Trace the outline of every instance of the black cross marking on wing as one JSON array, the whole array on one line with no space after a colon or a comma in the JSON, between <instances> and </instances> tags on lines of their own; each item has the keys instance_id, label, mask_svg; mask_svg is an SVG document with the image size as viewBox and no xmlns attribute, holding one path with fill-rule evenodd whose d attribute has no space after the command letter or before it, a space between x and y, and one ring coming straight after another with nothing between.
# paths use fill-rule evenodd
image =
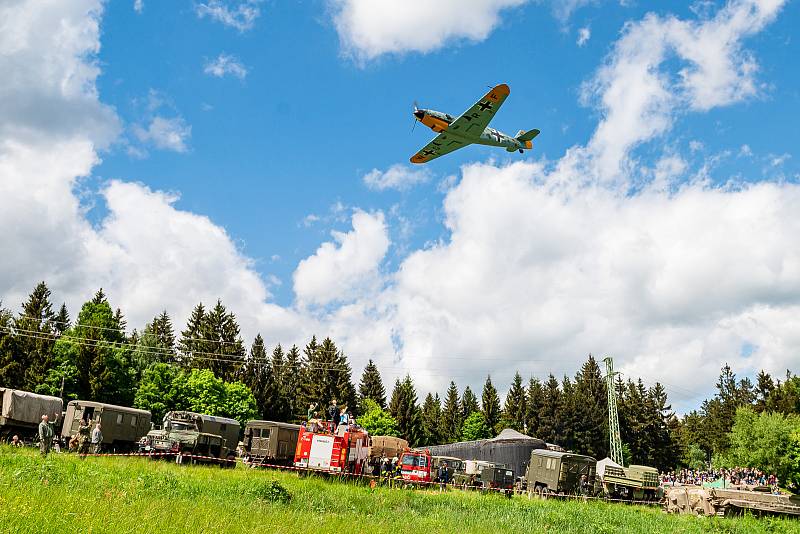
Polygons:
<instances>
[{"instance_id":1,"label":"black cross marking on wing","mask_svg":"<svg viewBox=\"0 0 800 534\"><path fill-rule=\"evenodd\" d=\"M423 156L427 156L425 157L432 155L436 153L435 151L429 149L424 151L420 154Z\"/></svg>"},{"instance_id":2,"label":"black cross marking on wing","mask_svg":"<svg viewBox=\"0 0 800 534\"><path fill-rule=\"evenodd\" d=\"M494 106L489 102L487 101L483 101L478 104L479 108L480 106L481 111L486 111L487 109L491 110Z\"/></svg>"}]
</instances>

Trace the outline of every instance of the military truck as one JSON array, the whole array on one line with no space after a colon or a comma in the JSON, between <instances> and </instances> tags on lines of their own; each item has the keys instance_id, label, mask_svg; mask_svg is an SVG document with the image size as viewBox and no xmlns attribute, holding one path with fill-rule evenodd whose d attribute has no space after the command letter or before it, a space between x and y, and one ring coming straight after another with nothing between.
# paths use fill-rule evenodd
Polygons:
<instances>
[{"instance_id":1,"label":"military truck","mask_svg":"<svg viewBox=\"0 0 800 534\"><path fill-rule=\"evenodd\" d=\"M438 476L439 468L444 461L446 463L448 474L448 480L453 483L455 482L455 475L459 473L463 474L465 470L465 461L456 457L446 456L432 456L432 473L438 483Z\"/></svg>"},{"instance_id":2,"label":"military truck","mask_svg":"<svg viewBox=\"0 0 800 534\"><path fill-rule=\"evenodd\" d=\"M606 458L597 463L597 472L606 497L631 500L644 500L651 501L660 499L663 491L660 485L659 473L657 469L648 466L634 465L623 467Z\"/></svg>"},{"instance_id":3,"label":"military truck","mask_svg":"<svg viewBox=\"0 0 800 534\"><path fill-rule=\"evenodd\" d=\"M67 441L73 436L77 435L81 420L86 420L94 427L94 423L100 423L103 437L102 450L112 452L121 452L136 451L139 440L151 429L151 415L148 411L98 402L75 400L69 402L66 409L61 434Z\"/></svg>"},{"instance_id":4,"label":"military truck","mask_svg":"<svg viewBox=\"0 0 800 534\"><path fill-rule=\"evenodd\" d=\"M38 428L42 415L48 415L50 424L57 429L62 415L63 402L60 398L37 394L30 392L8 388L0 388L0 441L7 441L14 435L18 435L20 439L34 441L38 440Z\"/></svg>"},{"instance_id":5,"label":"military truck","mask_svg":"<svg viewBox=\"0 0 800 534\"><path fill-rule=\"evenodd\" d=\"M164 416L162 428L149 431L139 443L140 452L148 454L154 458L174 458L177 464L190 463L220 464L226 467L236 467L236 454L240 425L238 420L186 411L171 411Z\"/></svg>"},{"instance_id":6,"label":"military truck","mask_svg":"<svg viewBox=\"0 0 800 534\"><path fill-rule=\"evenodd\" d=\"M557 451L546 449L531 450L531 458L525 474L526 486L529 496L535 495L546 498L550 495L567 495L594 494L594 487L597 461L591 457L578 454Z\"/></svg>"},{"instance_id":7,"label":"military truck","mask_svg":"<svg viewBox=\"0 0 800 534\"><path fill-rule=\"evenodd\" d=\"M289 465L293 462L300 426L295 424L260 420L247 421L244 433L243 446L246 462L252 466L256 466L268 464Z\"/></svg>"},{"instance_id":8,"label":"military truck","mask_svg":"<svg viewBox=\"0 0 800 534\"><path fill-rule=\"evenodd\" d=\"M502 493L509 497L513 496L514 490L515 478L513 470L507 468L503 466L484 467L481 471L478 480L481 489L486 492L491 491L497 491Z\"/></svg>"}]
</instances>

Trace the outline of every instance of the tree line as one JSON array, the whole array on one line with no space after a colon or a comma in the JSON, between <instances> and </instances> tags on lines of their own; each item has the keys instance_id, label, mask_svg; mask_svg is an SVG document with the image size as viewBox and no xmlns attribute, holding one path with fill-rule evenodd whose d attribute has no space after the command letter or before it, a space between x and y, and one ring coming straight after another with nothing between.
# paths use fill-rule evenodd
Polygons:
<instances>
[{"instance_id":1,"label":"tree line","mask_svg":"<svg viewBox=\"0 0 800 534\"><path fill-rule=\"evenodd\" d=\"M574 376L523 379L517 371L502 402L491 377L487 376L480 395L451 381L443 395L432 391L420 402L412 376L396 380L389 396L378 368L370 359L356 387L347 355L332 339L312 337L304 347L275 345L270 351L259 333L246 349L236 317L218 300L212 308L199 303L190 314L185 328L177 335L170 315L164 310L144 326L129 333L122 310L113 308L102 289L83 305L73 322L64 303L54 312L50 291L43 281L36 286L17 314L0 306L0 385L63 397L114 403L150 410L156 422L169 410L184 409L237 418L241 423L254 418L295 422L303 421L311 404L323 415L331 398L346 406L372 434L397 435L417 446L490 438L506 427L599 459L609 455L606 381L596 360L590 355ZM647 386L640 380L614 380L626 462L651 465L664 470L698 461L721 460L740 439L733 435L738 407L751 406L759 413L797 414L800 407L800 379L787 374L786 381L775 383L766 373L759 374L757 386L736 378L727 366L723 368L716 396L680 420L673 412L662 384Z\"/></svg>"}]
</instances>

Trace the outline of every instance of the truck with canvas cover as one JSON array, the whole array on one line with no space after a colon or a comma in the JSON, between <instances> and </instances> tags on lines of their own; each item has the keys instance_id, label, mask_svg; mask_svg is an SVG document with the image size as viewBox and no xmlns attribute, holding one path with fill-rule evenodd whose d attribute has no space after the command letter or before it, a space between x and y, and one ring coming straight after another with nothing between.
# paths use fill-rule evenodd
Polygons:
<instances>
[{"instance_id":1,"label":"truck with canvas cover","mask_svg":"<svg viewBox=\"0 0 800 534\"><path fill-rule=\"evenodd\" d=\"M81 420L87 420L93 427L97 422L101 423L103 450L111 452L123 452L136 450L138 442L151 428L151 415L149 411L97 402L78 400L68 402L61 434L67 440L78 434L78 430Z\"/></svg>"},{"instance_id":2,"label":"truck with canvas cover","mask_svg":"<svg viewBox=\"0 0 800 534\"><path fill-rule=\"evenodd\" d=\"M47 415L52 426L57 429L62 417L63 402L60 398L37 394L30 392L8 388L0 388L0 441L7 441L14 435L19 435L21 439L38 440L38 426L42 419L42 415Z\"/></svg>"},{"instance_id":3,"label":"truck with canvas cover","mask_svg":"<svg viewBox=\"0 0 800 534\"><path fill-rule=\"evenodd\" d=\"M354 424L341 424L334 429L330 423L324 422L315 423L300 427L294 459L294 466L323 472L361 474L365 472L370 454L370 437L366 430Z\"/></svg>"},{"instance_id":4,"label":"truck with canvas cover","mask_svg":"<svg viewBox=\"0 0 800 534\"><path fill-rule=\"evenodd\" d=\"M140 443L140 451L156 457L175 458L176 463L217 463L229 467L235 467L240 423L234 419L186 411L172 411L164 415L163 428L149 431Z\"/></svg>"},{"instance_id":5,"label":"truck with canvas cover","mask_svg":"<svg viewBox=\"0 0 800 534\"><path fill-rule=\"evenodd\" d=\"M271 464L278 465L290 465L294 458L294 454L301 425L279 422L259 420L248 421L245 427L243 442L243 448L245 455L245 461L252 466Z\"/></svg>"},{"instance_id":6,"label":"truck with canvas cover","mask_svg":"<svg viewBox=\"0 0 800 534\"><path fill-rule=\"evenodd\" d=\"M549 495L574 495L594 493L594 486L596 475L596 460L588 456L545 449L532 451L530 460L525 475L526 486L529 496L535 494L543 498Z\"/></svg>"}]
</instances>

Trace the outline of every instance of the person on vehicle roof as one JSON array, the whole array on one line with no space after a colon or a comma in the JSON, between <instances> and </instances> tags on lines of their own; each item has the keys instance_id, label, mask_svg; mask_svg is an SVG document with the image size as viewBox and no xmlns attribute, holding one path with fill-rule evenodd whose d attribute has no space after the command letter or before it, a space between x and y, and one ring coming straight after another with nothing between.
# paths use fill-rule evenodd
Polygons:
<instances>
[{"instance_id":1,"label":"person on vehicle roof","mask_svg":"<svg viewBox=\"0 0 800 534\"><path fill-rule=\"evenodd\" d=\"M331 400L331 404L328 408L328 415L332 427L331 429L335 434L336 428L338 425L338 416L339 412L336 399L335 398Z\"/></svg>"}]
</instances>

